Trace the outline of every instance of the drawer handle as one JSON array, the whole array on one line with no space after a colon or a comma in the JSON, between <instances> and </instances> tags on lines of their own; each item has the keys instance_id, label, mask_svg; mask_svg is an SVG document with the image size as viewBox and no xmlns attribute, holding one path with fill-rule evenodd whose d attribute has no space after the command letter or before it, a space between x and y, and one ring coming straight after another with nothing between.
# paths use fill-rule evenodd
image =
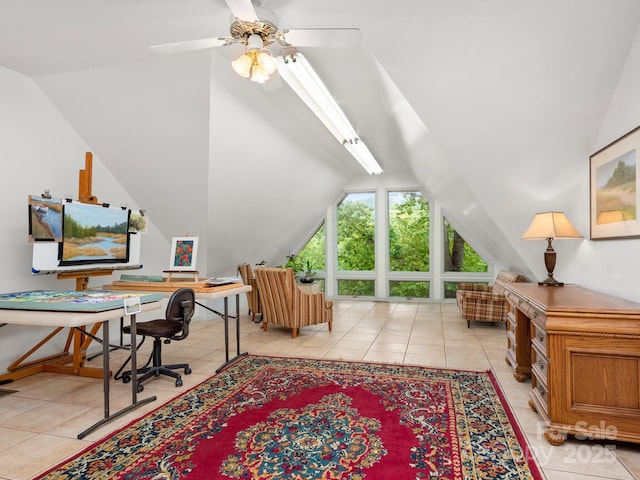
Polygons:
<instances>
[{"instance_id":1,"label":"drawer handle","mask_svg":"<svg viewBox=\"0 0 640 480\"><path fill-rule=\"evenodd\" d=\"M542 360L540 360L539 359L538 364L541 369L544 369L545 365L545 362Z\"/></svg>"},{"instance_id":2,"label":"drawer handle","mask_svg":"<svg viewBox=\"0 0 640 480\"><path fill-rule=\"evenodd\" d=\"M545 391L543 387L542 386L538 386L538 390L541 395L544 396L546 392Z\"/></svg>"},{"instance_id":3,"label":"drawer handle","mask_svg":"<svg viewBox=\"0 0 640 480\"><path fill-rule=\"evenodd\" d=\"M533 317L536 318L538 317L538 312L536 311L533 312Z\"/></svg>"},{"instance_id":4,"label":"drawer handle","mask_svg":"<svg viewBox=\"0 0 640 480\"><path fill-rule=\"evenodd\" d=\"M537 335L537 337L540 342L544 341L545 337L543 333L541 332L540 331Z\"/></svg>"}]
</instances>

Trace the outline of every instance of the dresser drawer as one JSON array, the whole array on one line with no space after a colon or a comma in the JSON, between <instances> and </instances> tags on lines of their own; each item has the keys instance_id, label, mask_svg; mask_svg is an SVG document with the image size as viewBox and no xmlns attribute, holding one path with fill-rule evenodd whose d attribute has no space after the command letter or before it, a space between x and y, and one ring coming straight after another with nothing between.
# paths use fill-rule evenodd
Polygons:
<instances>
[{"instance_id":1,"label":"dresser drawer","mask_svg":"<svg viewBox=\"0 0 640 480\"><path fill-rule=\"evenodd\" d=\"M509 312L507 315L507 330L511 332L515 335L516 329L516 321L513 312Z\"/></svg>"},{"instance_id":2,"label":"dresser drawer","mask_svg":"<svg viewBox=\"0 0 640 480\"><path fill-rule=\"evenodd\" d=\"M537 363L532 365L532 386L531 395L536 402L539 411L541 406L544 413L546 416L549 411L549 391L548 391L546 374L538 367Z\"/></svg>"},{"instance_id":3,"label":"dresser drawer","mask_svg":"<svg viewBox=\"0 0 640 480\"><path fill-rule=\"evenodd\" d=\"M535 324L532 324L532 337L531 339L533 347L541 353L546 357L547 355L547 331Z\"/></svg>"},{"instance_id":4,"label":"dresser drawer","mask_svg":"<svg viewBox=\"0 0 640 480\"><path fill-rule=\"evenodd\" d=\"M515 307L517 307L520 299L521 302L521 299L513 293L509 291L505 291L504 295L508 302Z\"/></svg>"},{"instance_id":5,"label":"dresser drawer","mask_svg":"<svg viewBox=\"0 0 640 480\"><path fill-rule=\"evenodd\" d=\"M543 312L532 306L531 306L528 313L528 317L530 318L532 322L544 328L544 327L546 323L546 314Z\"/></svg>"},{"instance_id":6,"label":"dresser drawer","mask_svg":"<svg viewBox=\"0 0 640 480\"><path fill-rule=\"evenodd\" d=\"M537 379L542 382L546 385L548 376L549 364L549 360L543 352L542 353L536 343L532 343L533 347L532 364L532 373L534 373Z\"/></svg>"},{"instance_id":7,"label":"dresser drawer","mask_svg":"<svg viewBox=\"0 0 640 480\"><path fill-rule=\"evenodd\" d=\"M511 331L507 331L507 339L508 347L507 351L510 356L514 359L516 358L516 347L517 345L516 340L515 333ZM512 365L514 366L516 365L515 361Z\"/></svg>"},{"instance_id":8,"label":"dresser drawer","mask_svg":"<svg viewBox=\"0 0 640 480\"><path fill-rule=\"evenodd\" d=\"M542 415L545 420L549 418L549 394L547 390L543 386L539 385L530 391L530 396L537 412Z\"/></svg>"}]
</instances>

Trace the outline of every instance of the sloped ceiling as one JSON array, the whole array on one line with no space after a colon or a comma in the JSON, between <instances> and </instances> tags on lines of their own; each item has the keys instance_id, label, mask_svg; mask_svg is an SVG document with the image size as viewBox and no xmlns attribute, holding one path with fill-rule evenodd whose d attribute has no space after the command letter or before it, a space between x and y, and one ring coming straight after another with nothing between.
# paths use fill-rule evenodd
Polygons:
<instances>
[{"instance_id":1,"label":"sloped ceiling","mask_svg":"<svg viewBox=\"0 0 640 480\"><path fill-rule=\"evenodd\" d=\"M529 271L518 239L536 210L567 208L588 171L585 166L640 22L640 3L635 0L395 0L305 0L264 0L263 7L276 13L281 27L359 27L364 43L356 49L310 48L303 50L385 170L385 174L407 174L441 205L450 222L483 254L497 263ZM280 259L304 240L332 201L363 172L277 76L261 87L234 75L228 62L243 51L239 45L158 58L147 50L151 45L227 34L231 16L224 0L0 0L0 63L33 79L151 218L165 237L188 233L206 238L210 274L229 272L239 260Z\"/></svg>"}]
</instances>

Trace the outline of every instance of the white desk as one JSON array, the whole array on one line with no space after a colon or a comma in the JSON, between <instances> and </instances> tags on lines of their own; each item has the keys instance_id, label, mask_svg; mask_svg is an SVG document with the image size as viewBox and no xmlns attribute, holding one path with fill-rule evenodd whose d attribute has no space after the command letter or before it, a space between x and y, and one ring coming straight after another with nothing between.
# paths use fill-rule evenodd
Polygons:
<instances>
[{"instance_id":1,"label":"white desk","mask_svg":"<svg viewBox=\"0 0 640 480\"><path fill-rule=\"evenodd\" d=\"M216 371L217 374L223 369L243 356L247 355L247 352L240 353L240 325L239 321L240 313L240 295L248 292L252 290L251 285L225 286L220 288L212 287L208 287L202 282L135 282L117 281L111 284L100 287L105 290L115 290L138 291L142 293L147 293L151 292L162 293L164 297L169 297L179 288L193 288L197 304L202 307L222 317L224 321L225 333L225 361ZM231 296L236 296L236 356L230 359L229 351L228 300ZM223 314L197 301L198 300L215 300L218 299L224 299L224 312Z\"/></svg>"},{"instance_id":2,"label":"white desk","mask_svg":"<svg viewBox=\"0 0 640 480\"><path fill-rule=\"evenodd\" d=\"M137 380L134 375L131 382L132 394L132 401L130 405L110 415L109 396L109 383L110 379L109 358L109 320L118 319L125 316L124 307L98 312L77 312L32 310L0 309L0 323L54 327L63 327L76 328L102 322L103 337L101 341L103 349L103 379L104 401L104 418L84 431L77 435L81 439L104 424L139 406L155 400L156 396L148 397L139 401L137 397ZM162 301L155 301L140 305L143 312L161 308ZM131 348L131 362L133 372L137 368L135 348ZM136 316L131 314L131 331L133 337L136 333Z\"/></svg>"}]
</instances>

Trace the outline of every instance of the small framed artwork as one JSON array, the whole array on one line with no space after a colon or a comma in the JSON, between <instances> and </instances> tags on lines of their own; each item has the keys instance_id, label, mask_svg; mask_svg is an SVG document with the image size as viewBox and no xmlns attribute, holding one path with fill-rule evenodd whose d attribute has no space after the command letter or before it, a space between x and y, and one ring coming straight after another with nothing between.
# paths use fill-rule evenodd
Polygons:
<instances>
[{"instance_id":1,"label":"small framed artwork","mask_svg":"<svg viewBox=\"0 0 640 480\"><path fill-rule=\"evenodd\" d=\"M128 231L130 233L138 233L147 234L147 218L144 214L144 211L140 210L136 211L132 210L130 214L129 220Z\"/></svg>"},{"instance_id":2,"label":"small framed artwork","mask_svg":"<svg viewBox=\"0 0 640 480\"><path fill-rule=\"evenodd\" d=\"M49 241L62 242L63 211L62 200L53 198L34 195L29 195L28 199L29 211L29 242L44 241Z\"/></svg>"},{"instance_id":3,"label":"small framed artwork","mask_svg":"<svg viewBox=\"0 0 640 480\"><path fill-rule=\"evenodd\" d=\"M173 237L172 242L170 262L169 270L176 271L195 271L198 245L198 237Z\"/></svg>"},{"instance_id":4,"label":"small framed artwork","mask_svg":"<svg viewBox=\"0 0 640 480\"><path fill-rule=\"evenodd\" d=\"M124 298L124 305L125 315L128 316L136 314L142 312L141 302L139 297L133 297L129 298Z\"/></svg>"},{"instance_id":5,"label":"small framed artwork","mask_svg":"<svg viewBox=\"0 0 640 480\"><path fill-rule=\"evenodd\" d=\"M638 127L590 156L590 236L592 240L640 237L640 224L637 211L638 201L637 185L638 181L637 161L640 150L640 127Z\"/></svg>"}]
</instances>

